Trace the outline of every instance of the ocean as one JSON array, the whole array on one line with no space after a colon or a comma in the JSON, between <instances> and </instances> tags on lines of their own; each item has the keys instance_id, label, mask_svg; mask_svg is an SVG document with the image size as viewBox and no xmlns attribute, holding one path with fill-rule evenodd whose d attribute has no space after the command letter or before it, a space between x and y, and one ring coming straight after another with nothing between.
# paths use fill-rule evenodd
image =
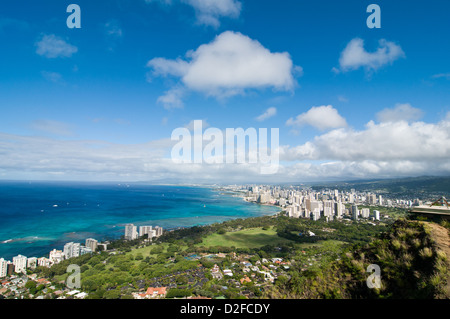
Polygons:
<instances>
[{"instance_id":1,"label":"ocean","mask_svg":"<svg viewBox=\"0 0 450 319\"><path fill-rule=\"evenodd\" d=\"M210 224L238 218L272 215L280 210L276 207L260 205L246 202L241 198L226 194L222 194L214 188L200 187L148 185L136 183L93 183L61 182L2 182L0 184L0 257L9 260L20 254L30 257L38 257L47 256L52 249L63 249L64 244L72 241L84 244L86 238L94 238L100 241L120 238L124 233L124 225L130 223L140 226L145 225L160 226L165 229Z\"/></svg>"}]
</instances>

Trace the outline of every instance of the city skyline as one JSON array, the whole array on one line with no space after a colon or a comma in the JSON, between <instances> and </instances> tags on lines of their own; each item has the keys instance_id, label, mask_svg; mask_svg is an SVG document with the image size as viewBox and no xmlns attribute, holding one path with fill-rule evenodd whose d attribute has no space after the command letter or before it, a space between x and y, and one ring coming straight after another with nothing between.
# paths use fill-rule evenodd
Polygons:
<instances>
[{"instance_id":1,"label":"city skyline","mask_svg":"<svg viewBox=\"0 0 450 319\"><path fill-rule=\"evenodd\" d=\"M2 116L0 120L0 180L149 181L267 183L349 180L450 174L450 72L447 12L450 6L446 1L435 1L424 6L408 2L375 1L381 9L381 28L370 29L366 24L369 2L353 1L340 2L258 1L243 0L189 1L138 0L132 3L125 1L75 1L81 9L81 29L69 29L66 24L69 2L49 1L43 3L22 0L3 4L0 19L0 37L6 45L0 54L0 91ZM279 170L274 174L262 175L259 164L174 164L171 158L172 132L179 127L192 131L195 120L203 120L203 129L254 128L279 128Z\"/></svg>"}]
</instances>

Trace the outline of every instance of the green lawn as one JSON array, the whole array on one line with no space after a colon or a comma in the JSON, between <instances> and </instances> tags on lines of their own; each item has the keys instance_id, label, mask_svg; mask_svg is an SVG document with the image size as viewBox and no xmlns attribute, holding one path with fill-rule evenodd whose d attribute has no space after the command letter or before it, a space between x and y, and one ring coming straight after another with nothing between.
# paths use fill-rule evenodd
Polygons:
<instances>
[{"instance_id":1,"label":"green lawn","mask_svg":"<svg viewBox=\"0 0 450 319\"><path fill-rule=\"evenodd\" d=\"M157 246L161 246L164 248L162 252L166 252L167 248L169 245L166 243L161 243L163 244L154 245L150 245L142 248L134 249L130 252L127 252L126 255L131 255L134 257L139 254L139 253L143 255L144 259L146 257L157 257L157 254L150 254L151 250L157 247Z\"/></svg>"},{"instance_id":2,"label":"green lawn","mask_svg":"<svg viewBox=\"0 0 450 319\"><path fill-rule=\"evenodd\" d=\"M231 247L233 246L237 248L258 248L269 244L273 245L286 243L291 241L277 236L276 231L271 228L267 230L263 230L262 228L252 228L234 232L228 232L224 234L214 234L210 235L203 239L203 242L198 246L208 246L206 247L217 246Z\"/></svg>"}]
</instances>

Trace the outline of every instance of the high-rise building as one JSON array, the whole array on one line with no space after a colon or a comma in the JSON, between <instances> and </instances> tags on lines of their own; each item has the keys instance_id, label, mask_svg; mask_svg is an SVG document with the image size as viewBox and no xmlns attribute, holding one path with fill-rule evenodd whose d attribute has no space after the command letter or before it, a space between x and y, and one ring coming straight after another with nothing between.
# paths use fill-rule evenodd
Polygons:
<instances>
[{"instance_id":1,"label":"high-rise building","mask_svg":"<svg viewBox=\"0 0 450 319\"><path fill-rule=\"evenodd\" d=\"M7 274L7 270L8 266L7 268L8 263L7 262L4 258L0 258L0 278L5 277Z\"/></svg>"},{"instance_id":2,"label":"high-rise building","mask_svg":"<svg viewBox=\"0 0 450 319\"><path fill-rule=\"evenodd\" d=\"M320 211L318 212L322 211L322 202L320 201L316 201L314 200L310 202L310 211L312 211L312 212L316 210Z\"/></svg>"},{"instance_id":3,"label":"high-rise building","mask_svg":"<svg viewBox=\"0 0 450 319\"><path fill-rule=\"evenodd\" d=\"M69 242L64 245L63 252L66 259L67 259L80 256L80 245L79 243Z\"/></svg>"},{"instance_id":4,"label":"high-rise building","mask_svg":"<svg viewBox=\"0 0 450 319\"><path fill-rule=\"evenodd\" d=\"M98 242L97 240L92 238L87 238L89 239L86 239L85 245L86 247L91 249L92 252L95 252L97 250Z\"/></svg>"},{"instance_id":5,"label":"high-rise building","mask_svg":"<svg viewBox=\"0 0 450 319\"><path fill-rule=\"evenodd\" d=\"M93 252L91 248L89 247L81 246L80 249L80 256L83 255L90 253L92 253Z\"/></svg>"},{"instance_id":6,"label":"high-rise building","mask_svg":"<svg viewBox=\"0 0 450 319\"><path fill-rule=\"evenodd\" d=\"M128 240L134 240L138 238L137 228L138 227L132 224L128 224L126 225L125 226L125 239Z\"/></svg>"},{"instance_id":7,"label":"high-rise building","mask_svg":"<svg viewBox=\"0 0 450 319\"><path fill-rule=\"evenodd\" d=\"M352 205L351 209L352 211L352 219L354 220L358 220L358 217L359 213L357 205Z\"/></svg>"},{"instance_id":8,"label":"high-rise building","mask_svg":"<svg viewBox=\"0 0 450 319\"><path fill-rule=\"evenodd\" d=\"M7 276L10 276L14 274L14 271L15 267L13 263L9 262L7 262Z\"/></svg>"},{"instance_id":9,"label":"high-rise building","mask_svg":"<svg viewBox=\"0 0 450 319\"><path fill-rule=\"evenodd\" d=\"M161 236L163 233L163 228L158 226L155 226L156 236L157 237Z\"/></svg>"},{"instance_id":10,"label":"high-rise building","mask_svg":"<svg viewBox=\"0 0 450 319\"><path fill-rule=\"evenodd\" d=\"M288 207L288 213L289 217L298 218L300 217L300 206L295 204Z\"/></svg>"},{"instance_id":11,"label":"high-rise building","mask_svg":"<svg viewBox=\"0 0 450 319\"><path fill-rule=\"evenodd\" d=\"M317 208L315 208L311 213L311 219L314 221L316 221L320 219L320 210Z\"/></svg>"},{"instance_id":12,"label":"high-rise building","mask_svg":"<svg viewBox=\"0 0 450 319\"><path fill-rule=\"evenodd\" d=\"M64 256L65 256L63 251L54 249L49 253L49 258L52 263L57 264L63 260L64 260Z\"/></svg>"},{"instance_id":13,"label":"high-rise building","mask_svg":"<svg viewBox=\"0 0 450 319\"><path fill-rule=\"evenodd\" d=\"M370 214L370 212L369 208L362 208L361 210L361 214L362 218L369 218Z\"/></svg>"},{"instance_id":14,"label":"high-rise building","mask_svg":"<svg viewBox=\"0 0 450 319\"><path fill-rule=\"evenodd\" d=\"M373 205L376 204L376 194L369 194L368 196L368 200L369 204Z\"/></svg>"},{"instance_id":15,"label":"high-rise building","mask_svg":"<svg viewBox=\"0 0 450 319\"><path fill-rule=\"evenodd\" d=\"M152 226L140 226L139 229L139 237L141 237L145 235L150 233L152 230Z\"/></svg>"},{"instance_id":16,"label":"high-rise building","mask_svg":"<svg viewBox=\"0 0 450 319\"><path fill-rule=\"evenodd\" d=\"M40 257L42 258L38 258L38 266L46 267L50 267L53 263L50 259L45 257Z\"/></svg>"},{"instance_id":17,"label":"high-rise building","mask_svg":"<svg viewBox=\"0 0 450 319\"><path fill-rule=\"evenodd\" d=\"M27 263L27 257L26 257L22 255L17 255L19 256L13 257L13 259L14 271L17 273L24 272L26 271Z\"/></svg>"},{"instance_id":18,"label":"high-rise building","mask_svg":"<svg viewBox=\"0 0 450 319\"><path fill-rule=\"evenodd\" d=\"M330 200L327 200L323 202L323 207L324 215L325 217L329 217L334 215L334 202Z\"/></svg>"},{"instance_id":19,"label":"high-rise building","mask_svg":"<svg viewBox=\"0 0 450 319\"><path fill-rule=\"evenodd\" d=\"M37 257L31 257L27 259L27 267L31 269L35 269L37 266Z\"/></svg>"},{"instance_id":20,"label":"high-rise building","mask_svg":"<svg viewBox=\"0 0 450 319\"><path fill-rule=\"evenodd\" d=\"M348 202L350 203L354 203L354 194L352 193L351 192L348 196Z\"/></svg>"},{"instance_id":21,"label":"high-rise building","mask_svg":"<svg viewBox=\"0 0 450 319\"><path fill-rule=\"evenodd\" d=\"M311 212L311 200L310 198L306 198L305 203L305 209L307 213Z\"/></svg>"},{"instance_id":22,"label":"high-rise building","mask_svg":"<svg viewBox=\"0 0 450 319\"><path fill-rule=\"evenodd\" d=\"M376 210L373 211L375 220L380 220L380 211Z\"/></svg>"},{"instance_id":23,"label":"high-rise building","mask_svg":"<svg viewBox=\"0 0 450 319\"><path fill-rule=\"evenodd\" d=\"M341 202L340 201L335 203L335 214L338 219L342 218L342 217L345 212L345 205Z\"/></svg>"}]
</instances>

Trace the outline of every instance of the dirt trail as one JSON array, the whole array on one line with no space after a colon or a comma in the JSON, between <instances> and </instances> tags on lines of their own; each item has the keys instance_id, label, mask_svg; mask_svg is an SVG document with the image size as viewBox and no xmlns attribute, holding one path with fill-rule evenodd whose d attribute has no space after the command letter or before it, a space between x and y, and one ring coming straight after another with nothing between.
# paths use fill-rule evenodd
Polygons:
<instances>
[{"instance_id":1,"label":"dirt trail","mask_svg":"<svg viewBox=\"0 0 450 319\"><path fill-rule=\"evenodd\" d=\"M431 235L432 237L435 241L438 249L439 249L445 252L447 256L447 266L449 270L450 268L450 239L449 230L435 223L426 223L431 229ZM447 283L446 291L446 295L450 297L450 276L448 276Z\"/></svg>"}]
</instances>

